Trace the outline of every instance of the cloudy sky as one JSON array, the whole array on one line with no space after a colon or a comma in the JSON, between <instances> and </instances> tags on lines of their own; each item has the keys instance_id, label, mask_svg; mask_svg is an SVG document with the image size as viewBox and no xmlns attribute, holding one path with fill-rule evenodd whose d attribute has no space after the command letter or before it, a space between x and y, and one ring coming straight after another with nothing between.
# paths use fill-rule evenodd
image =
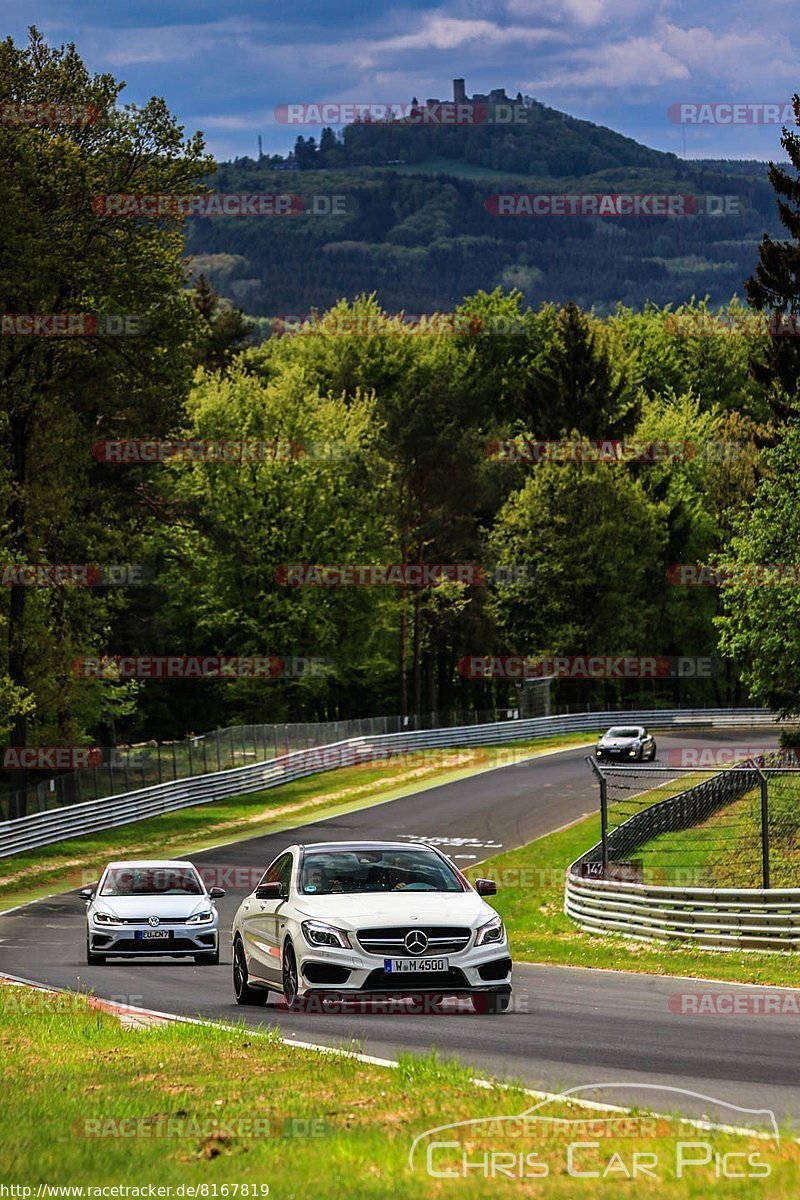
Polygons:
<instances>
[{"instance_id":1,"label":"cloudy sky","mask_svg":"<svg viewBox=\"0 0 800 1200\"><path fill-rule=\"evenodd\" d=\"M111 72L126 82L128 100L143 101L154 94L163 96L189 133L202 128L212 152L220 159L256 153L259 133L266 152L287 152L299 131L276 122L274 112L281 104L323 101L406 102L413 96L450 98L452 77L465 76L468 94L503 85L512 96L521 90L558 109L609 126L654 147L693 157L782 158L776 124L682 126L667 119L671 104L739 102L785 104L800 87L800 12L793 0L773 0L763 7L750 0L515 0L447 0L439 5L408 0L292 0L291 4L269 0L11 0L0 0L0 32L22 42L29 24L36 24L52 44L74 40L91 70Z\"/></svg>"}]
</instances>

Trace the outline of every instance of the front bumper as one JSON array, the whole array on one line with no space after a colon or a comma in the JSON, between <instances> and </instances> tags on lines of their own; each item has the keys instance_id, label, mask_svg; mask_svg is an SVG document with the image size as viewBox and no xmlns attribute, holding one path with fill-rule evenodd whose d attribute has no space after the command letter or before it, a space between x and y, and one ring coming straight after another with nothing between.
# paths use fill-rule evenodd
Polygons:
<instances>
[{"instance_id":1,"label":"front bumper","mask_svg":"<svg viewBox=\"0 0 800 1200\"><path fill-rule=\"evenodd\" d=\"M622 748L610 748L597 746L596 749L596 758L616 759L634 761L643 753L643 748L635 746Z\"/></svg>"},{"instance_id":2,"label":"front bumper","mask_svg":"<svg viewBox=\"0 0 800 1200\"><path fill-rule=\"evenodd\" d=\"M341 993L379 993L385 995L404 995L433 992L451 994L479 991L510 991L512 966L508 942L503 941L447 955L449 970L445 972L386 972L384 955L368 954L359 948L350 950L328 947L295 946L298 963L300 995L316 990L334 988Z\"/></svg>"},{"instance_id":3,"label":"front bumper","mask_svg":"<svg viewBox=\"0 0 800 1200\"><path fill-rule=\"evenodd\" d=\"M204 925L175 924L168 927L169 936L161 939L136 937L140 933L149 932L151 928L147 923L118 926L97 925L91 919L88 924L88 938L89 948L93 953L130 958L155 957L180 957L217 951L219 944L218 920Z\"/></svg>"}]
</instances>

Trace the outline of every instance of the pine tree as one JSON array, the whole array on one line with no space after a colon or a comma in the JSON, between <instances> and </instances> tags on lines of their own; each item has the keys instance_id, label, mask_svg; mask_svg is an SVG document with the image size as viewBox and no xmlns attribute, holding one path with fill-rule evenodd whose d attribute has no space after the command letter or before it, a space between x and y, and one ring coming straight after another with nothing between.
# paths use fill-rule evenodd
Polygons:
<instances>
[{"instance_id":1,"label":"pine tree","mask_svg":"<svg viewBox=\"0 0 800 1200\"><path fill-rule=\"evenodd\" d=\"M575 430L590 438L616 437L628 431L635 416L632 405L626 397L627 383L616 369L607 350L599 341L591 318L570 301L558 313L553 336L531 372L524 404L532 432L543 437L559 437Z\"/></svg>"},{"instance_id":2,"label":"pine tree","mask_svg":"<svg viewBox=\"0 0 800 1200\"><path fill-rule=\"evenodd\" d=\"M780 220L791 236L792 241L777 241L765 234L759 247L759 262L754 274L746 281L745 290L750 304L759 312L770 311L774 314L769 325L770 337L766 349L753 358L751 366L755 378L768 388L770 405L775 416L782 421L798 414L797 394L800 377L800 345L797 336L800 319L800 180L800 135L784 127L780 143L791 161L792 169L770 162L769 179L776 194ZM800 95L793 98L795 113L800 125Z\"/></svg>"},{"instance_id":3,"label":"pine tree","mask_svg":"<svg viewBox=\"0 0 800 1200\"><path fill-rule=\"evenodd\" d=\"M202 273L198 278L192 297L192 304L205 323L208 334L192 349L191 358L194 366L201 365L212 370L222 370L227 366L233 356L249 340L254 327L244 316L241 309L221 306L219 297Z\"/></svg>"}]
</instances>

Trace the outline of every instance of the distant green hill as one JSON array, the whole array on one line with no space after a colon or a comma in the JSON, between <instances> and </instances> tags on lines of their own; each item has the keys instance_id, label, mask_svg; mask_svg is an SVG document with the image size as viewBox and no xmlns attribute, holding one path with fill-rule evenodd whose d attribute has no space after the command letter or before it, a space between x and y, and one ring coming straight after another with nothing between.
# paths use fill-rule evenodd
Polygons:
<instances>
[{"instance_id":1,"label":"distant green hill","mask_svg":"<svg viewBox=\"0 0 800 1200\"><path fill-rule=\"evenodd\" d=\"M300 137L292 163L245 159L221 165L212 185L219 192L291 192L304 198L305 213L286 217L210 217L192 221L187 247L219 291L250 314L262 317L327 308L341 297L372 291L389 311L426 312L451 309L467 294L499 285L519 287L530 304L570 300L605 313L619 301L638 308L646 301L677 304L707 294L715 305L742 293L744 281L755 267L757 244L765 230L780 237L774 196L766 178L766 163L686 160L644 146L609 129L533 104L526 124L412 128L395 122L350 125L339 138L325 130L320 138ZM512 194L681 195L694 198L695 216L499 216L491 196ZM341 197L342 215L314 215L314 197ZM709 215L707 204L733 211Z\"/></svg>"}]
</instances>

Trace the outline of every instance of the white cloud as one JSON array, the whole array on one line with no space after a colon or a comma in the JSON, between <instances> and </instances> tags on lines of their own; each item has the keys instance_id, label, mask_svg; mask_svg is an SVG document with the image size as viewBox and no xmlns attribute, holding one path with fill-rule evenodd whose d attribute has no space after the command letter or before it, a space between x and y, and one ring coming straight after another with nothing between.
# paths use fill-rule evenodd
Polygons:
<instances>
[{"instance_id":1,"label":"white cloud","mask_svg":"<svg viewBox=\"0 0 800 1200\"><path fill-rule=\"evenodd\" d=\"M666 52L656 39L651 37L638 37L590 50L581 50L571 56L569 65L555 66L538 78L522 85L526 89L535 92L544 88L567 87L593 87L599 85L611 88L635 85L658 85L669 81L689 78L690 71L678 58Z\"/></svg>"},{"instance_id":2,"label":"white cloud","mask_svg":"<svg viewBox=\"0 0 800 1200\"><path fill-rule=\"evenodd\" d=\"M516 25L512 26L502 26L486 20L469 20L437 14L426 17L421 27L413 33L398 35L385 40L370 43L371 52L427 49L448 50L467 45L471 43L500 45L552 40L554 36L550 29Z\"/></svg>"},{"instance_id":3,"label":"white cloud","mask_svg":"<svg viewBox=\"0 0 800 1200\"><path fill-rule=\"evenodd\" d=\"M640 16L652 19L659 11L666 10L674 0L507 0L506 11L514 17L524 17L537 18L548 23L562 24L573 24L579 27L589 29L614 23L622 25Z\"/></svg>"},{"instance_id":4,"label":"white cloud","mask_svg":"<svg viewBox=\"0 0 800 1200\"><path fill-rule=\"evenodd\" d=\"M735 85L739 92L744 84L751 89L757 79L769 84L784 80L794 88L798 78L797 57L788 38L773 31L766 33L751 28L738 30L722 31L703 26L684 28L666 22L660 31L660 39L665 47L706 81L712 77Z\"/></svg>"}]
</instances>

